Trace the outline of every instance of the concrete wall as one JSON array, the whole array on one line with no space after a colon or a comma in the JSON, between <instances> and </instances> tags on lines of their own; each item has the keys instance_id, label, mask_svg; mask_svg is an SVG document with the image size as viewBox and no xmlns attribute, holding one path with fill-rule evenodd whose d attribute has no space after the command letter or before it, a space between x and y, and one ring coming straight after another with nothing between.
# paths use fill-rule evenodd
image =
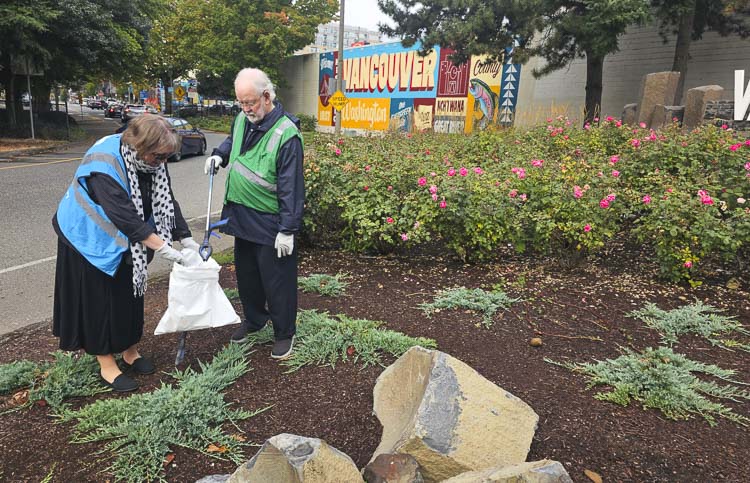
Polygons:
<instances>
[{"instance_id":1,"label":"concrete wall","mask_svg":"<svg viewBox=\"0 0 750 483\"><path fill-rule=\"evenodd\" d=\"M625 104L637 102L641 81L646 74L671 70L674 50L674 39L664 45L655 25L631 28L620 38L620 51L605 58L602 105L602 115L620 117ZM566 68L535 81L531 75L532 68L543 63L543 59L531 59L524 67L517 107L516 124L527 124L552 114L564 113L570 117L581 118L585 102L585 84L586 64L585 59L577 59ZM725 88L725 98L733 100L734 84L734 69L744 69L750 73L750 39L743 40L736 36L723 37L708 31L701 40L692 42L684 92L693 87L716 84Z\"/></svg>"},{"instance_id":2,"label":"concrete wall","mask_svg":"<svg viewBox=\"0 0 750 483\"><path fill-rule=\"evenodd\" d=\"M280 70L288 85L277 88L277 97L284 107L286 111L292 114L304 114L317 116L318 95L319 53L292 56L282 63Z\"/></svg>"},{"instance_id":3,"label":"concrete wall","mask_svg":"<svg viewBox=\"0 0 750 483\"><path fill-rule=\"evenodd\" d=\"M604 67L602 114L620 118L624 104L637 103L641 81L647 73L671 70L674 48L674 39L664 45L655 25L631 28L620 38L620 51L607 57ZM536 67L544 65L543 59L533 58L523 66L516 107L516 125L528 125L543 121L547 117L562 114L579 120L582 116L585 100L586 59L577 59L566 68L536 80L530 72ZM750 39L743 40L736 36L722 37L712 32L707 32L702 39L692 43L684 92L693 87L714 84L720 85L725 89L724 98L733 100L734 84L734 69L745 69L747 78L750 74ZM318 54L291 57L283 63L282 71L287 77L289 87L281 90L279 94L289 112L317 115Z\"/></svg>"}]
</instances>

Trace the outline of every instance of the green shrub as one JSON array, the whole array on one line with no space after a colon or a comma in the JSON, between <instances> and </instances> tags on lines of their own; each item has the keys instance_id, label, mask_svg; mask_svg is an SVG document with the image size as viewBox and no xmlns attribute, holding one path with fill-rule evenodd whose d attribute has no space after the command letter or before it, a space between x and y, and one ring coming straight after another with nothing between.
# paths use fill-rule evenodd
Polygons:
<instances>
[{"instance_id":1,"label":"green shrub","mask_svg":"<svg viewBox=\"0 0 750 483\"><path fill-rule=\"evenodd\" d=\"M306 137L305 179L307 191L304 235L309 242L324 244L335 243L353 251L385 253L436 241L463 260L488 260L500 258L510 248L521 253L539 253L563 259L579 259L608 247L616 239L631 239L651 249L664 277L674 281L687 280L696 285L706 262L732 262L749 255L750 217L748 185L750 142L738 138L736 133L707 125L686 134L674 126L659 132L624 125L612 119L582 130L563 117L531 129L488 130L469 135L424 134L410 135L397 134L341 138L319 133Z\"/></svg>"},{"instance_id":2,"label":"green shrub","mask_svg":"<svg viewBox=\"0 0 750 483\"><path fill-rule=\"evenodd\" d=\"M489 292L478 288L474 289L468 289L464 287L450 289L441 291L435 296L434 302L421 304L420 308L428 315L432 314L442 309L447 309L462 308L482 313L482 324L486 327L490 327L493 323L492 317L500 309L507 309L514 303L520 300L519 298L511 298L502 291L498 290Z\"/></svg>"},{"instance_id":3,"label":"green shrub","mask_svg":"<svg viewBox=\"0 0 750 483\"><path fill-rule=\"evenodd\" d=\"M552 363L589 376L588 387L606 385L612 388L609 392L600 392L593 396L597 399L627 406L632 399L641 402L645 408L659 409L667 418L676 420L689 418L694 415L700 415L712 426L716 425L716 416L725 418L746 427L750 422L750 418L735 413L732 409L712 400L707 397L737 401L742 399L750 400L750 392L731 385L722 385L696 377L693 373L705 374L730 383L744 384L730 379L735 375L735 371L723 369L717 366L693 361L665 347L660 347L656 349L648 348L640 354L626 349L625 354L613 360L602 361L595 363L568 363L560 364L545 358L546 362Z\"/></svg>"},{"instance_id":4,"label":"green shrub","mask_svg":"<svg viewBox=\"0 0 750 483\"><path fill-rule=\"evenodd\" d=\"M299 288L305 292L315 292L327 296L338 296L343 295L348 283L346 274L337 274L332 276L325 274L313 274L307 277L299 277L298 282Z\"/></svg>"},{"instance_id":5,"label":"green shrub","mask_svg":"<svg viewBox=\"0 0 750 483\"><path fill-rule=\"evenodd\" d=\"M317 126L317 120L315 116L299 113L294 115L300 120L300 130L304 132L315 131Z\"/></svg>"}]
</instances>

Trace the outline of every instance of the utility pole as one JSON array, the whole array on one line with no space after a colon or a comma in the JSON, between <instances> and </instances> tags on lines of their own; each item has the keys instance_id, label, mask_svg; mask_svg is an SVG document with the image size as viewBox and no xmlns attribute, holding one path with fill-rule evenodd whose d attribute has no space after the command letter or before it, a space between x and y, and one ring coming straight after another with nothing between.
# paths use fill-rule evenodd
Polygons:
<instances>
[{"instance_id":1,"label":"utility pole","mask_svg":"<svg viewBox=\"0 0 750 483\"><path fill-rule=\"evenodd\" d=\"M343 92L343 62L345 19L345 0L340 0L340 16L338 42L338 57L336 77L336 85L337 91ZM342 110L338 110L336 118L335 132L338 136L341 132L342 118Z\"/></svg>"}]
</instances>

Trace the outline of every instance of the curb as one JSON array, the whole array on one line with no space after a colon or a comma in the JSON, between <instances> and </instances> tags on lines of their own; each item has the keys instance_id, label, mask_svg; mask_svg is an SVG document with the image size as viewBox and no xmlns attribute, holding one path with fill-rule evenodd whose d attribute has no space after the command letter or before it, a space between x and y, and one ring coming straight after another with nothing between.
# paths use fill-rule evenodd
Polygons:
<instances>
[{"instance_id":1,"label":"curb","mask_svg":"<svg viewBox=\"0 0 750 483\"><path fill-rule=\"evenodd\" d=\"M67 143L54 146L42 147L36 148L32 148L10 151L0 152L0 162L11 162L14 158L29 155L39 154L49 152L55 151L59 149L68 147L74 143L68 141Z\"/></svg>"}]
</instances>

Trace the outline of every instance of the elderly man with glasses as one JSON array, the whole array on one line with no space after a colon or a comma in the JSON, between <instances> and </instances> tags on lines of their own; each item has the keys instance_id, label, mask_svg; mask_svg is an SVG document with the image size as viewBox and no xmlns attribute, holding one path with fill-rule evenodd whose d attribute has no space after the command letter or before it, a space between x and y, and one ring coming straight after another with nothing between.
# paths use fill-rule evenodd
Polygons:
<instances>
[{"instance_id":1,"label":"elderly man with glasses","mask_svg":"<svg viewBox=\"0 0 750 483\"><path fill-rule=\"evenodd\" d=\"M216 172L221 166L228 169L225 198L222 217L229 220L222 231L235 237L235 264L238 287L245 319L231 337L232 342L244 342L249 334L262 329L270 319L273 325L275 340L270 357L284 360L291 356L296 328L297 296L297 251L294 246L294 238L301 225L305 196L303 173L303 148L298 119L287 113L276 99L274 87L267 75L259 69L246 68L240 71L235 80L235 93L243 111L234 119L230 134L205 162L204 173Z\"/></svg>"}]
</instances>

